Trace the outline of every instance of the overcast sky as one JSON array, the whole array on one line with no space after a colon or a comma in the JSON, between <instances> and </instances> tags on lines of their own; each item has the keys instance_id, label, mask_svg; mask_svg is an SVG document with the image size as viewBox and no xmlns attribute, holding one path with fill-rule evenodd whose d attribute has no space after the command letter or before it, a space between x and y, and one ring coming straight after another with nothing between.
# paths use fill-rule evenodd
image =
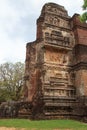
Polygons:
<instances>
[{"instance_id":1,"label":"overcast sky","mask_svg":"<svg viewBox=\"0 0 87 130\"><path fill-rule=\"evenodd\" d=\"M82 13L82 9L81 7L83 3L83 0L0 0L0 64L6 62L15 62L19 61L23 62L25 61L26 43L32 41L34 41L36 38L36 19L39 17L41 9L44 4L48 2L54 2L61 5L66 6L64 7L68 10L68 14L71 16L75 13Z\"/></svg>"}]
</instances>

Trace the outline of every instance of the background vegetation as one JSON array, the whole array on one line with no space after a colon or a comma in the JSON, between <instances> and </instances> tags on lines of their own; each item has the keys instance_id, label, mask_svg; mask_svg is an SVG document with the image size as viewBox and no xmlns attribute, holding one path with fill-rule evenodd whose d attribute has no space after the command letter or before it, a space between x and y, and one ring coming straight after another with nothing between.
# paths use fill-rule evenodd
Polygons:
<instances>
[{"instance_id":1,"label":"background vegetation","mask_svg":"<svg viewBox=\"0 0 87 130\"><path fill-rule=\"evenodd\" d=\"M81 15L81 21L83 22L87 22L87 0L84 0L83 6L82 7L85 12Z\"/></svg>"},{"instance_id":2,"label":"background vegetation","mask_svg":"<svg viewBox=\"0 0 87 130\"><path fill-rule=\"evenodd\" d=\"M0 102L12 100L19 100L21 96L22 92L23 85L24 69L24 64L20 62L14 63L15 64L11 63L6 62L6 63L0 65Z\"/></svg>"}]
</instances>

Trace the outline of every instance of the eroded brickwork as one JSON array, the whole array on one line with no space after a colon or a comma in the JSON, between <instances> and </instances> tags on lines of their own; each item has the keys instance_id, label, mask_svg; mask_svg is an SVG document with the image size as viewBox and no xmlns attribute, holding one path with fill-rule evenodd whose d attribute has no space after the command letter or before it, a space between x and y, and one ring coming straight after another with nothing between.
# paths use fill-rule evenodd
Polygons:
<instances>
[{"instance_id":1,"label":"eroded brickwork","mask_svg":"<svg viewBox=\"0 0 87 130\"><path fill-rule=\"evenodd\" d=\"M42 9L41 14L37 21L37 36L36 41L27 44L26 50L25 81L25 100L32 102L32 115L36 118L57 118L77 116L77 112L75 107L78 106L77 99L76 101L76 96L87 96L87 42L87 24L83 23L80 22L79 17L76 13L72 18L68 16L68 14L64 7L53 3L48 3L44 5Z\"/></svg>"}]
</instances>

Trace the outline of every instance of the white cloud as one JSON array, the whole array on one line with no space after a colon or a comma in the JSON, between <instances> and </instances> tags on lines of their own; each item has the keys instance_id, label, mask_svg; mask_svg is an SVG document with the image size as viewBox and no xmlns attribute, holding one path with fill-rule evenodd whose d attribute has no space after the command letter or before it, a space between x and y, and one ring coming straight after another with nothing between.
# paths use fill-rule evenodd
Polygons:
<instances>
[{"instance_id":1,"label":"white cloud","mask_svg":"<svg viewBox=\"0 0 87 130\"><path fill-rule=\"evenodd\" d=\"M26 42L35 40L36 34L36 20L39 16L43 5L48 2L55 2L55 3L63 5L68 11L71 16L75 13L81 13L82 9L81 7L83 2L83 0L76 0L75 2L72 0L36 0L0 0L0 63L2 63L8 61L13 61L11 62L20 61L18 60L23 61L25 60Z\"/></svg>"}]
</instances>

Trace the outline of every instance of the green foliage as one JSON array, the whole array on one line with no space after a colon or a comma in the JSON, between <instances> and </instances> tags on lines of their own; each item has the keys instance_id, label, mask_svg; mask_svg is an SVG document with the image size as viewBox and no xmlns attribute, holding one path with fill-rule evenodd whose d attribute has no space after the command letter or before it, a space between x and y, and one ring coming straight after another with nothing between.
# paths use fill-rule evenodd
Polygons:
<instances>
[{"instance_id":1,"label":"green foliage","mask_svg":"<svg viewBox=\"0 0 87 130\"><path fill-rule=\"evenodd\" d=\"M20 98L23 85L24 68L24 64L20 62L18 62L14 64L12 63L5 63L0 65L0 101L16 100L18 100Z\"/></svg>"},{"instance_id":2,"label":"green foliage","mask_svg":"<svg viewBox=\"0 0 87 130\"><path fill-rule=\"evenodd\" d=\"M87 19L87 12L86 12L82 14L80 18L82 22L85 22Z\"/></svg>"},{"instance_id":3,"label":"green foliage","mask_svg":"<svg viewBox=\"0 0 87 130\"><path fill-rule=\"evenodd\" d=\"M85 11L87 8L87 0L84 0L84 2L83 6L82 6Z\"/></svg>"},{"instance_id":4,"label":"green foliage","mask_svg":"<svg viewBox=\"0 0 87 130\"><path fill-rule=\"evenodd\" d=\"M24 128L26 128L28 130L34 130L32 129L39 130L52 130L56 129L54 130L58 129L62 130L66 129L69 130L67 129L76 130L87 130L87 124L79 122L80 121L68 120L48 120L36 121L32 121L25 119L5 119L7 120L3 119L5 120L1 119L3 120L0 119L0 126L9 127Z\"/></svg>"},{"instance_id":5,"label":"green foliage","mask_svg":"<svg viewBox=\"0 0 87 130\"><path fill-rule=\"evenodd\" d=\"M5 102L11 99L10 95L7 90L0 89L0 102Z\"/></svg>"},{"instance_id":6,"label":"green foliage","mask_svg":"<svg viewBox=\"0 0 87 130\"><path fill-rule=\"evenodd\" d=\"M87 0L84 0L83 7L82 5L83 10L84 10L86 11L82 14L80 18L82 22L86 22L87 20Z\"/></svg>"}]
</instances>

